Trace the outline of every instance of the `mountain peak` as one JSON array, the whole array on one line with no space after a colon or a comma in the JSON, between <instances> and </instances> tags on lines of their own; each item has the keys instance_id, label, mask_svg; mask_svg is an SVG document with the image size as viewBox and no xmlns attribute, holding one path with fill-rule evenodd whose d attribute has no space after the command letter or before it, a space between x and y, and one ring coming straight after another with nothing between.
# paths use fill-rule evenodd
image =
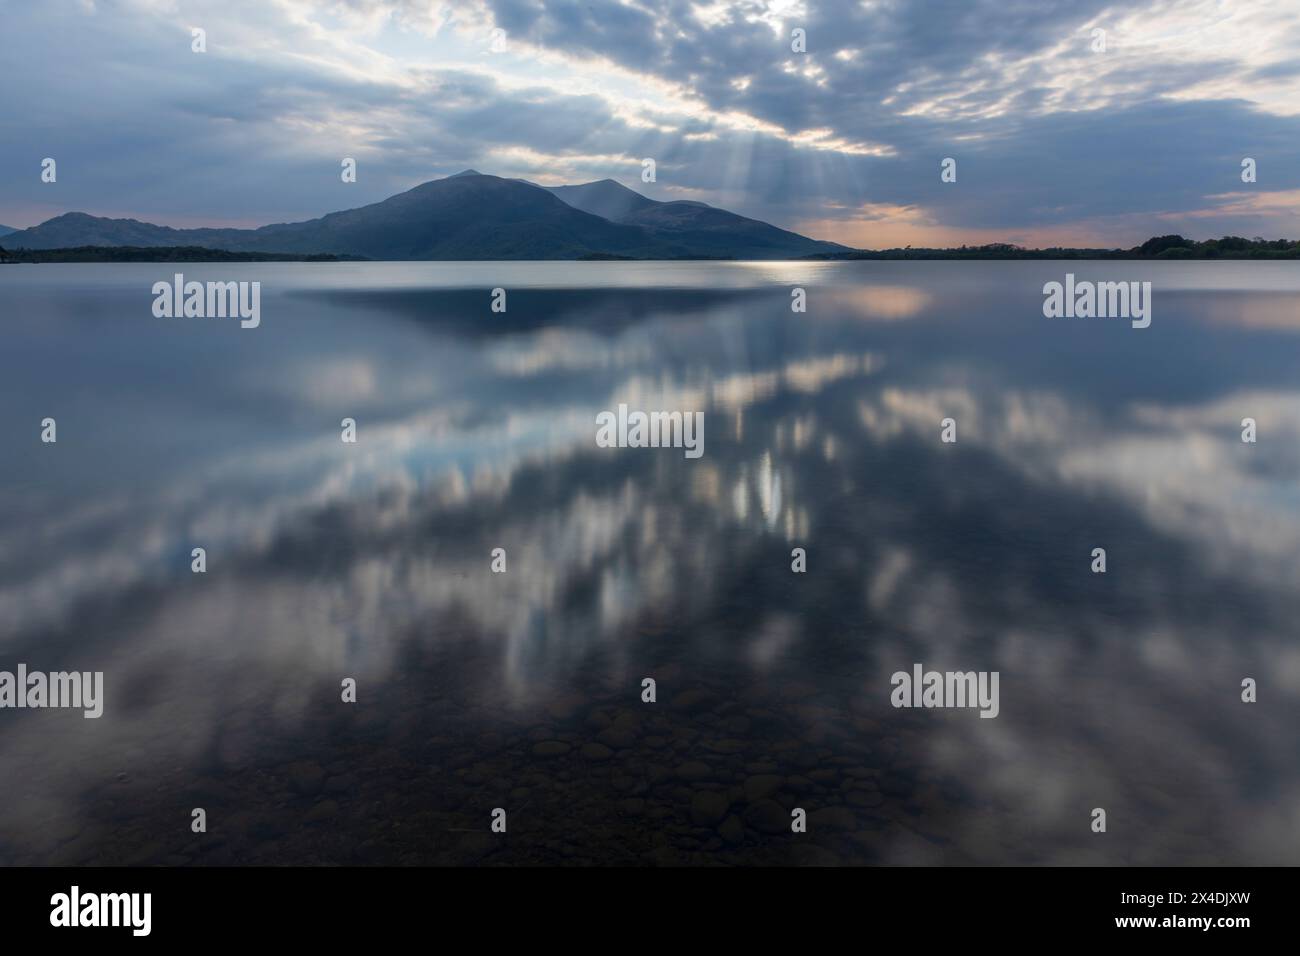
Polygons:
<instances>
[{"instance_id":1,"label":"mountain peak","mask_svg":"<svg viewBox=\"0 0 1300 956\"><path fill-rule=\"evenodd\" d=\"M556 196L566 203L583 211L614 221L620 221L629 214L659 204L654 201L612 179L604 179L578 185L546 187Z\"/></svg>"},{"instance_id":2,"label":"mountain peak","mask_svg":"<svg viewBox=\"0 0 1300 956\"><path fill-rule=\"evenodd\" d=\"M448 178L457 178L469 176L479 176L484 175L471 167L460 172L447 177Z\"/></svg>"}]
</instances>

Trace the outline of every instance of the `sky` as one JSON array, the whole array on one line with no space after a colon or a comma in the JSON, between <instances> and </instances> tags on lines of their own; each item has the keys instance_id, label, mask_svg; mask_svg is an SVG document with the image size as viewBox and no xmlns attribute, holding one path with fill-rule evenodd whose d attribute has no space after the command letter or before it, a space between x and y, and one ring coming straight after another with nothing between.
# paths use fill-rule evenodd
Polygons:
<instances>
[{"instance_id":1,"label":"sky","mask_svg":"<svg viewBox=\"0 0 1300 956\"><path fill-rule=\"evenodd\" d=\"M22 228L71 210L178 226L253 226L306 219L371 202L465 168L552 185L612 178L655 198L699 200L820 238L866 248L1011 242L1028 246L1130 246L1160 234L1300 238L1300 1L1136 0L1111 4L1092 0L870 0L699 2L680 0L332 0L40 0L0 0L0 224ZM357 182L342 182L342 159L356 159ZM41 163L56 160L57 182L41 182ZM655 183L642 183L643 159L655 159ZM942 181L943 160L955 159L956 181ZM1242 182L1245 158L1255 162L1256 182ZM194 51L194 29L204 30L205 51ZM792 50L794 30L803 30L805 51Z\"/></svg>"}]
</instances>

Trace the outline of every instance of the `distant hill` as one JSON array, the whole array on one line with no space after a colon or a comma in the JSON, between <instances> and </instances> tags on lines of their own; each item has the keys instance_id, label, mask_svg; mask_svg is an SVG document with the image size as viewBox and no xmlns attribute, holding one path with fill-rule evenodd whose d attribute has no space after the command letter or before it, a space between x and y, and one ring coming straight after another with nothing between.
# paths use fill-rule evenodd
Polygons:
<instances>
[{"instance_id":1,"label":"distant hill","mask_svg":"<svg viewBox=\"0 0 1300 956\"><path fill-rule=\"evenodd\" d=\"M194 246L215 250L305 255L323 254L385 260L486 260L616 258L651 259L698 258L795 258L817 253L847 252L846 247L821 242L698 203L658 203L610 181L553 189L469 171L426 183L380 202L305 222L269 225L256 229L175 229L129 219L111 219L70 212L3 238L8 249L50 250L89 246L173 247Z\"/></svg>"},{"instance_id":2,"label":"distant hill","mask_svg":"<svg viewBox=\"0 0 1300 956\"><path fill-rule=\"evenodd\" d=\"M16 229L8 226L0 225L0 236L7 235L18 231L20 231Z\"/></svg>"}]
</instances>

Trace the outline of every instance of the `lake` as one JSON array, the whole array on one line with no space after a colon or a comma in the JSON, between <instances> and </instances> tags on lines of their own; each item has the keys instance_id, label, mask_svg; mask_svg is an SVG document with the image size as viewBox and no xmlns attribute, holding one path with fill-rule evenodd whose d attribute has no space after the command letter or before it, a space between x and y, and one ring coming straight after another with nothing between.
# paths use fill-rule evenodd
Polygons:
<instances>
[{"instance_id":1,"label":"lake","mask_svg":"<svg viewBox=\"0 0 1300 956\"><path fill-rule=\"evenodd\" d=\"M0 266L0 670L103 672L102 717L71 709L0 709L0 862L11 864L1298 864L1300 856L1300 272L1292 262L1040 262L91 264ZM151 286L181 272L187 280L261 282L259 327L228 318L155 318ZM1152 282L1152 322L1043 316L1043 284L1083 279ZM915 666L1000 675L997 717L967 707L895 708L891 676ZM703 452L597 444L597 415L620 408L703 413ZM793 288L806 290L806 312L791 311ZM1242 442L1243 418L1255 419L1258 440ZM794 809L806 811L807 832L790 831Z\"/></svg>"}]
</instances>

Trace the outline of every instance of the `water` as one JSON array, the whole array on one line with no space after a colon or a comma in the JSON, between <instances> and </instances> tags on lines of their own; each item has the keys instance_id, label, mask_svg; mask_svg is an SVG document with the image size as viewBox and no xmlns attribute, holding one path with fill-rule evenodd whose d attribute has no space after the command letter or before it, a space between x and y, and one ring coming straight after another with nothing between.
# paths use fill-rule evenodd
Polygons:
<instances>
[{"instance_id":1,"label":"water","mask_svg":"<svg viewBox=\"0 0 1300 956\"><path fill-rule=\"evenodd\" d=\"M1290 263L907 263L39 265L0 267L0 669L104 671L104 717L63 710L0 710L0 863L1299 863L1300 490L1300 275ZM234 319L154 319L150 286L179 270L189 279L261 280L262 326L244 331ZM1043 318L1041 286L1065 276L1153 281L1153 322ZM934 670L998 670L1001 713L890 707L890 674L919 662ZM596 447L595 415L618 407L705 411L705 453ZM808 313L790 312L791 287L808 289ZM791 808L809 812L808 833L789 833ZM190 573L191 548L207 549L207 574ZM1107 549L1108 573L1090 573L1092 548ZM507 835L489 832L493 808L508 811ZM957 420L957 443L939 442L942 418ZM342 418L357 420L358 443L340 442ZM808 573L791 573L792 548L806 548ZM1258 420L1258 444L1239 440L1246 416ZM40 443L44 417L57 419L57 444ZM1241 702L1245 677L1259 681L1259 703ZM490 311L492 288L507 289L507 313ZM506 549L507 573L490 572L492 549ZM1108 833L1090 831L1096 807L1107 810ZM657 702L640 701L644 677L657 681ZM357 681L357 703L339 699L345 677ZM192 809L202 807L208 833L191 832Z\"/></svg>"}]
</instances>

